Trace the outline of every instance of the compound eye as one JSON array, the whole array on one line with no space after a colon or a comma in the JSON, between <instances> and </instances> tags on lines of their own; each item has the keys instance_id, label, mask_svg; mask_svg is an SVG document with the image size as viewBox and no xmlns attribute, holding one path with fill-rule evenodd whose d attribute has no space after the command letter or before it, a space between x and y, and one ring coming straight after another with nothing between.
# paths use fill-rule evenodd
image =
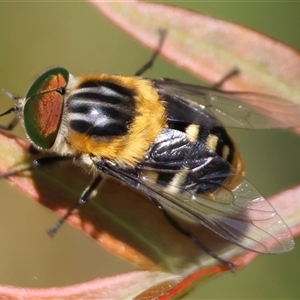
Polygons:
<instances>
[{"instance_id":1,"label":"compound eye","mask_svg":"<svg viewBox=\"0 0 300 300\"><path fill-rule=\"evenodd\" d=\"M48 149L52 147L56 139L61 122L64 104L64 97L65 89L69 79L69 72L63 68L54 68L47 71L40 76L31 86L26 95L26 101L24 107L24 123L27 134L31 141L37 146L44 149Z\"/></svg>"}]
</instances>

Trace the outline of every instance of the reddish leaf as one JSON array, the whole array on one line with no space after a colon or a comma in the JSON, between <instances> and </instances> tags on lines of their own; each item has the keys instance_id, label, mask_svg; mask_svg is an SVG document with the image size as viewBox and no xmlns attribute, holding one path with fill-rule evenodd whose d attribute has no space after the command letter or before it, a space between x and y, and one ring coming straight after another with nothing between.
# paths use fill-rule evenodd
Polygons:
<instances>
[{"instance_id":1,"label":"reddish leaf","mask_svg":"<svg viewBox=\"0 0 300 300\"><path fill-rule=\"evenodd\" d=\"M231 89L243 91L247 90L272 94L296 101L300 103L298 86L300 79L300 57L298 51L282 43L253 30L239 25L194 12L166 5L136 1L126 2L103 2L89 1L94 5L112 21L122 29L145 45L154 49L157 45L158 29L167 29L168 36L161 53L165 57L179 66L213 83L214 83L235 66L241 71L241 75L226 82L225 87Z\"/></svg>"},{"instance_id":2,"label":"reddish leaf","mask_svg":"<svg viewBox=\"0 0 300 300\"><path fill-rule=\"evenodd\" d=\"M142 299L138 294L143 295L143 299L152 299L169 290L170 287L178 283L180 277L164 273L158 272L140 271L96 280L89 282L66 287L56 288L39 289L21 288L9 286L0 286L0 294L2 298L9 299L28 299L32 300L39 299L88 299L133 299L137 298ZM154 286L160 286L156 289L150 289Z\"/></svg>"}]
</instances>

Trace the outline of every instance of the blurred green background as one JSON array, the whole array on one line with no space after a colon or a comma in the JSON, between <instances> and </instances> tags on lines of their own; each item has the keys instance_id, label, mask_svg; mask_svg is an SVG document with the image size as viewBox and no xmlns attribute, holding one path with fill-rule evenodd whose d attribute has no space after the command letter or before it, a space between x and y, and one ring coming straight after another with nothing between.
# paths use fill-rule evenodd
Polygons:
<instances>
[{"instance_id":1,"label":"blurred green background","mask_svg":"<svg viewBox=\"0 0 300 300\"><path fill-rule=\"evenodd\" d=\"M143 48L110 23L89 3L81 2L29 2L0 2L0 86L17 95L24 95L30 84L41 71L53 66L64 66L73 74L89 73L113 73L131 75L149 58L150 51ZM101 276L135 269L135 267L116 258L100 248L89 238L69 226L64 226L55 239L50 239L44 231L56 222L57 216L37 204L33 203L2 179L0 197L0 284L33 287L61 286L90 280ZM247 298L290 299L300 299L300 247L296 245L296 250L286 254L274 256L260 256L246 268L234 274L225 274L202 284L186 298L191 299L243 299ZM300 183L300 161L298 157L300 149L300 138L287 131L240 131L236 130L232 132L235 137L245 161L248 180L267 196ZM240 23L276 38L300 50L300 39L299 35L300 21L299 15L300 3L285 2L173 2L169 3ZM173 66L159 58L154 67L145 76L150 77L168 77L187 82L200 82L196 78ZM0 108L1 112L11 106L11 101L2 94ZM20 135L24 135L20 126L15 131Z\"/></svg>"}]
</instances>

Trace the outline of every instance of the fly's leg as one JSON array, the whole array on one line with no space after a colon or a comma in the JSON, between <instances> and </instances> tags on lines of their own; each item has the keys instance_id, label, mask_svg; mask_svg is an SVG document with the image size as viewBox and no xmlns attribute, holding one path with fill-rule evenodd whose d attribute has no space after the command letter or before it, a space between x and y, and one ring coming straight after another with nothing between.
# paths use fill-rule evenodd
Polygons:
<instances>
[{"instance_id":1,"label":"fly's leg","mask_svg":"<svg viewBox=\"0 0 300 300\"><path fill-rule=\"evenodd\" d=\"M53 237L64 222L72 213L76 209L80 206L86 204L92 195L95 190L96 190L102 179L102 178L99 174L93 181L83 192L78 200L74 205L70 207L64 216L51 228L47 232L49 236ZM5 178L19 174L26 171L32 170L61 161L66 160L70 160L72 157L56 156L48 156L50 157L45 157L33 160L31 165L18 169L6 172L7 173L0 174L0 179ZM37 149L32 146L30 149L30 153L36 153Z\"/></svg>"},{"instance_id":2,"label":"fly's leg","mask_svg":"<svg viewBox=\"0 0 300 300\"><path fill-rule=\"evenodd\" d=\"M55 156L48 156L50 157L45 157L33 160L31 164L32 165L27 166L23 168L18 169L6 172L7 173L0 174L0 179L2 178L6 178L12 176L17 175L23 172L35 169L48 164L52 164L59 161L70 159L69 157ZM30 147L30 153L31 151L35 151L37 150L33 147Z\"/></svg>"},{"instance_id":3,"label":"fly's leg","mask_svg":"<svg viewBox=\"0 0 300 300\"><path fill-rule=\"evenodd\" d=\"M19 122L19 117L16 115L11 122L7 125L1 125L0 123L0 129L7 131L10 131L14 129ZM4 115L5 114L7 114L7 112L5 113L1 115L0 116ZM9 110L8 114L10 112Z\"/></svg>"},{"instance_id":4,"label":"fly's leg","mask_svg":"<svg viewBox=\"0 0 300 300\"><path fill-rule=\"evenodd\" d=\"M14 129L18 123L19 122L19 118L16 114L15 116L11 122L7 125L0 125L0 129L7 130L5 131L10 131ZM11 113L15 113L19 111L19 108L16 106L9 109L5 112L1 114L0 113L0 117ZM1 90L10 98L16 101L17 99L18 101L18 97L15 96L7 91L3 89Z\"/></svg>"},{"instance_id":5,"label":"fly's leg","mask_svg":"<svg viewBox=\"0 0 300 300\"><path fill-rule=\"evenodd\" d=\"M159 29L159 41L156 49L153 53L150 59L133 75L138 76L139 76L143 74L146 71L151 68L156 59L159 54L165 40L167 32L166 31L161 29L160 31Z\"/></svg>"},{"instance_id":6,"label":"fly's leg","mask_svg":"<svg viewBox=\"0 0 300 300\"><path fill-rule=\"evenodd\" d=\"M31 165L25 167L10 171L0 174L0 179L2 178L6 178L8 177L17 175L26 171L35 170L33 169L39 168L43 166L55 163L63 160L67 160L71 159L70 157L56 156L48 156L50 157L45 157L33 160L31 164ZM36 153L37 149L32 146L31 145L30 149L31 154ZM63 218L66 219L67 217L75 207L72 210L71 209L68 211L68 215ZM57 227L55 231L57 231L58 227L61 227L59 226L55 226ZM61 223L60 225L64 222L59 222ZM51 230L54 231L54 229Z\"/></svg>"},{"instance_id":7,"label":"fly's leg","mask_svg":"<svg viewBox=\"0 0 300 300\"><path fill-rule=\"evenodd\" d=\"M48 235L52 237L55 235L58 230L69 216L73 213L74 210L83 205L86 204L95 191L99 185L102 179L102 178L99 174L92 182L83 192L78 200L74 205L69 208L65 215L61 218L59 220L53 227L48 230L47 231Z\"/></svg>"},{"instance_id":8,"label":"fly's leg","mask_svg":"<svg viewBox=\"0 0 300 300\"><path fill-rule=\"evenodd\" d=\"M235 68L233 69L226 74L217 82L211 86L212 89L219 90L224 83L229 80L233 77L238 76L240 72L239 69Z\"/></svg>"},{"instance_id":9,"label":"fly's leg","mask_svg":"<svg viewBox=\"0 0 300 300\"><path fill-rule=\"evenodd\" d=\"M159 32L159 39L157 47L155 50L152 54L151 58L134 74L136 76L140 76L141 75L152 67L156 59L160 52L166 38L167 34L166 30L160 29ZM221 87L225 82L238 75L240 71L236 68L234 68L224 76L217 82L210 87L213 89L219 90Z\"/></svg>"},{"instance_id":10,"label":"fly's leg","mask_svg":"<svg viewBox=\"0 0 300 300\"><path fill-rule=\"evenodd\" d=\"M227 267L232 273L236 271L234 265L230 262L223 259L216 254L211 250L204 244L195 236L190 232L184 228L167 212L163 206L159 201L152 197L150 197L155 206L161 211L168 222L178 231L189 238L198 246L209 255Z\"/></svg>"}]
</instances>

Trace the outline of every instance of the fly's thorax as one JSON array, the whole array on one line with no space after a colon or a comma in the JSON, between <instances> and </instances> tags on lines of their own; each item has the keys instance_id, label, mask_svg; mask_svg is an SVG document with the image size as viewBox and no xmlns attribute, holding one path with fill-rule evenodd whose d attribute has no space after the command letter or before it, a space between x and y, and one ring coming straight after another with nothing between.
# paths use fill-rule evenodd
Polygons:
<instances>
[{"instance_id":1,"label":"fly's thorax","mask_svg":"<svg viewBox=\"0 0 300 300\"><path fill-rule=\"evenodd\" d=\"M58 138L53 149L57 151L66 151L75 155L87 154L114 161L123 166L133 166L138 162L142 160L150 146L166 123L165 108L155 89L151 86L151 81L133 77L114 76L103 74L98 76L89 75L76 78L70 77L65 96L64 111Z\"/></svg>"}]
</instances>

